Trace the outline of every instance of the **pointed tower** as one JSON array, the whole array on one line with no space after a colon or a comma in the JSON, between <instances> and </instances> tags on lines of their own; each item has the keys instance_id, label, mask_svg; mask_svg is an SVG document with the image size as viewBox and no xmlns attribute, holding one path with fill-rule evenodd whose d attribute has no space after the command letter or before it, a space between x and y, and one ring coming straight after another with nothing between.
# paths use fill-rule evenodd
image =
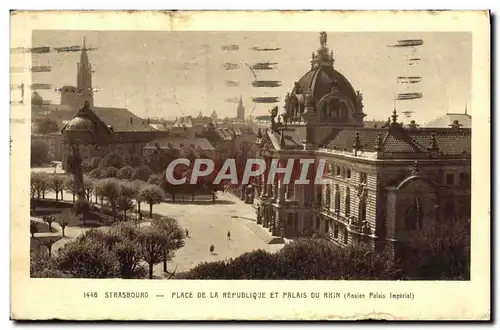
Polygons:
<instances>
[{"instance_id":1,"label":"pointed tower","mask_svg":"<svg viewBox=\"0 0 500 330\"><path fill-rule=\"evenodd\" d=\"M240 97L238 106L237 111L237 119L244 120L245 118L245 109L243 105L242 98L241 94Z\"/></svg>"},{"instance_id":2,"label":"pointed tower","mask_svg":"<svg viewBox=\"0 0 500 330\"><path fill-rule=\"evenodd\" d=\"M80 56L80 61L77 65L77 91L80 97L82 104L87 100L91 108L94 104L92 86L92 70L90 62L89 64L85 40L84 36L82 50Z\"/></svg>"},{"instance_id":3,"label":"pointed tower","mask_svg":"<svg viewBox=\"0 0 500 330\"><path fill-rule=\"evenodd\" d=\"M211 115L212 116L210 116L212 120L215 123L213 124L217 123L218 120L218 116L215 110L214 110Z\"/></svg>"}]
</instances>

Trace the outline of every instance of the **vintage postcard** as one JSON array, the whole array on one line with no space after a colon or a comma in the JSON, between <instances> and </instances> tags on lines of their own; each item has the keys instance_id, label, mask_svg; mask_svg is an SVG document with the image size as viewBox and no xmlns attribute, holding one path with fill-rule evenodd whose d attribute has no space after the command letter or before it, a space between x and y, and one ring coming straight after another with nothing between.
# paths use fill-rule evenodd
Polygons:
<instances>
[{"instance_id":1,"label":"vintage postcard","mask_svg":"<svg viewBox=\"0 0 500 330\"><path fill-rule=\"evenodd\" d=\"M22 320L346 320L373 319L398 320L490 320L490 25L488 11L409 12L98 12L20 12L11 14L11 319Z\"/></svg>"}]
</instances>

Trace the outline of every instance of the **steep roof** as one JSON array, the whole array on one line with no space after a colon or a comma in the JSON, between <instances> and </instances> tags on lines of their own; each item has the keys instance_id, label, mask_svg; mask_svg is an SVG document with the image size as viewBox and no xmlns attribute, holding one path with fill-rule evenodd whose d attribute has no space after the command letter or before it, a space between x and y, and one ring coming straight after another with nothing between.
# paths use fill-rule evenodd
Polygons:
<instances>
[{"instance_id":1,"label":"steep roof","mask_svg":"<svg viewBox=\"0 0 500 330\"><path fill-rule=\"evenodd\" d=\"M145 121L128 110L123 108L95 107L91 109L102 122L107 126L111 126L114 132L148 132L156 130L150 126Z\"/></svg>"},{"instance_id":2,"label":"steep roof","mask_svg":"<svg viewBox=\"0 0 500 330\"><path fill-rule=\"evenodd\" d=\"M155 150L159 147L161 149L181 149L185 147L191 147L195 149L210 150L215 150L211 143L205 138L194 138L172 137L167 137L158 139L147 144L143 149L151 150Z\"/></svg>"},{"instance_id":3,"label":"steep roof","mask_svg":"<svg viewBox=\"0 0 500 330\"><path fill-rule=\"evenodd\" d=\"M269 129L267 132L269 139L273 145L274 149L278 150L283 149L302 149L303 145L298 135L294 130L290 129L282 129L278 132ZM281 145L282 141L284 142L284 146Z\"/></svg>"},{"instance_id":4,"label":"steep roof","mask_svg":"<svg viewBox=\"0 0 500 330\"><path fill-rule=\"evenodd\" d=\"M187 116L185 117L181 117L177 118L173 125L173 127L193 127L192 117L191 116Z\"/></svg>"},{"instance_id":5,"label":"steep roof","mask_svg":"<svg viewBox=\"0 0 500 330\"><path fill-rule=\"evenodd\" d=\"M363 129L346 129L342 130L336 135L333 138L330 142L325 144L325 147L329 149L348 150L352 150L353 146L355 142L356 133L359 133L359 137L363 150L368 151L375 151L375 145L379 134L381 134L384 139L388 132L386 129L361 128Z\"/></svg>"},{"instance_id":6,"label":"steep roof","mask_svg":"<svg viewBox=\"0 0 500 330\"><path fill-rule=\"evenodd\" d=\"M471 152L471 129L437 128L423 128L410 130L402 127L394 127L378 129L380 128L345 129L340 131L325 147L329 149L348 150L352 150L355 143L357 134L359 134L359 143L361 150L369 152L375 152L377 144L380 142L380 147L382 152L398 153L427 152L434 135L439 153L443 155L458 155Z\"/></svg>"}]
</instances>

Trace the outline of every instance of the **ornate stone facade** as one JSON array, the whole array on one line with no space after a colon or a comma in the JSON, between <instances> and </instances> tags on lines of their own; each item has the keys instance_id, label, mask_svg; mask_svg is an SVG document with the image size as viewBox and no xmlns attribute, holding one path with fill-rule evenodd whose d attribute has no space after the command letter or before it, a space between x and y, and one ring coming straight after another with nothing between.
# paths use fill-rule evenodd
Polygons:
<instances>
[{"instance_id":1,"label":"ornate stone facade","mask_svg":"<svg viewBox=\"0 0 500 330\"><path fill-rule=\"evenodd\" d=\"M290 238L316 235L334 241L340 245L355 244L362 241L372 244L374 248L392 247L394 242L403 242L411 239L416 232L444 217L460 220L470 219L471 130L456 125L448 128L420 128L416 126L406 127L397 121L398 115L396 109L383 128L364 128L362 94L354 89L347 79L333 68L334 60L326 45L326 34L321 34L321 47L313 57L311 70L295 83L292 91L285 98L284 113L278 116L274 112L271 127L258 135L258 157L266 159L267 163L274 158L280 159L284 165L288 159L324 159L327 164L324 177L330 181L324 185L282 184L282 179L278 178L270 185L267 181L267 172L260 177L256 184L258 221L275 235ZM316 168L312 168L308 176L312 183ZM292 182L298 177L297 171L293 171Z\"/></svg>"}]
</instances>

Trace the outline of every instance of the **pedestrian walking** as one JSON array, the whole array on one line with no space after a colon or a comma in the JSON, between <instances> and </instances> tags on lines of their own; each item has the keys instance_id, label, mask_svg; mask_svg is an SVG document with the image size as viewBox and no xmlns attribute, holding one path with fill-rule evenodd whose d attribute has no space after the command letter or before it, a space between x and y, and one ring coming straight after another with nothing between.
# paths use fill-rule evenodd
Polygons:
<instances>
[{"instance_id":1,"label":"pedestrian walking","mask_svg":"<svg viewBox=\"0 0 500 330\"><path fill-rule=\"evenodd\" d=\"M231 234L229 230L227 233L227 239L230 240L231 240Z\"/></svg>"},{"instance_id":2,"label":"pedestrian walking","mask_svg":"<svg viewBox=\"0 0 500 330\"><path fill-rule=\"evenodd\" d=\"M210 248L210 254L213 254L215 249L214 245L211 245Z\"/></svg>"}]
</instances>

